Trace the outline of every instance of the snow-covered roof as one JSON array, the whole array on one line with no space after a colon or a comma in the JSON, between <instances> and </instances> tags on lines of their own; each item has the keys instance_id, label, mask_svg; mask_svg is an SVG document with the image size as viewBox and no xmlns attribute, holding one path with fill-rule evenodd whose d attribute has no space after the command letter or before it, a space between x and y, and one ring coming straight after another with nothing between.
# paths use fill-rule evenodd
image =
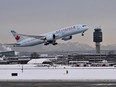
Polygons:
<instances>
[{"instance_id":1,"label":"snow-covered roof","mask_svg":"<svg viewBox=\"0 0 116 87\"><path fill-rule=\"evenodd\" d=\"M34 63L42 64L44 62L52 62L48 59L42 59L44 58L40 59L33 59L28 62L28 64L36 64Z\"/></svg>"}]
</instances>

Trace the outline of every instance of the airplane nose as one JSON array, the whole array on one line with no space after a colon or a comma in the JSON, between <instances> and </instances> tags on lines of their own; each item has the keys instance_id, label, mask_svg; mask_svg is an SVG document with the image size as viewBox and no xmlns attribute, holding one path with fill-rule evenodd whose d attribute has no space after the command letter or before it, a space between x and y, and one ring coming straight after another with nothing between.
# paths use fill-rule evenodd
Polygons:
<instances>
[{"instance_id":1,"label":"airplane nose","mask_svg":"<svg viewBox=\"0 0 116 87\"><path fill-rule=\"evenodd\" d=\"M90 27L86 27L87 31L89 28Z\"/></svg>"},{"instance_id":2,"label":"airplane nose","mask_svg":"<svg viewBox=\"0 0 116 87\"><path fill-rule=\"evenodd\" d=\"M85 27L85 30L88 30L89 28L90 27Z\"/></svg>"}]
</instances>

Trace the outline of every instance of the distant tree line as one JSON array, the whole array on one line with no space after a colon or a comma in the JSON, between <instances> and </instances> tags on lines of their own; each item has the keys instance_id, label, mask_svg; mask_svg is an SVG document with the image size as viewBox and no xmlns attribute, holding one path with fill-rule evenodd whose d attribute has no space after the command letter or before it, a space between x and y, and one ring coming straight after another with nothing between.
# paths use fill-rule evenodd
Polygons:
<instances>
[{"instance_id":1,"label":"distant tree line","mask_svg":"<svg viewBox=\"0 0 116 87\"><path fill-rule=\"evenodd\" d=\"M31 53L30 57L31 55L31 58L35 58L36 60L40 55L36 52L32 52L34 53Z\"/></svg>"}]
</instances>

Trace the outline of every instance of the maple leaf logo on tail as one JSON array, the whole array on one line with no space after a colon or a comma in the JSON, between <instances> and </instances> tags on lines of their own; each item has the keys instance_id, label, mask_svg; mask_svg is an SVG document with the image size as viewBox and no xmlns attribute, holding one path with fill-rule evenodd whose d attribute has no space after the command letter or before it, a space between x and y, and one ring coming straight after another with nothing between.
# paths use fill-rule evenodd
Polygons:
<instances>
[{"instance_id":1,"label":"maple leaf logo on tail","mask_svg":"<svg viewBox=\"0 0 116 87\"><path fill-rule=\"evenodd\" d=\"M23 41L25 38L17 33L13 30L11 30L11 32L13 35L16 41L19 42Z\"/></svg>"},{"instance_id":2,"label":"maple leaf logo on tail","mask_svg":"<svg viewBox=\"0 0 116 87\"><path fill-rule=\"evenodd\" d=\"M17 35L15 38L17 41L20 39L20 36Z\"/></svg>"}]
</instances>

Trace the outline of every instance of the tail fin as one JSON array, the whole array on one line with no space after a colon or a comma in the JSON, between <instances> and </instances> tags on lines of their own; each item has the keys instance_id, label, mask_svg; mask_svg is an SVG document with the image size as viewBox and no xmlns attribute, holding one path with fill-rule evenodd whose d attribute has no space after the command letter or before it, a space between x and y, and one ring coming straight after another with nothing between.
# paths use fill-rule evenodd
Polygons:
<instances>
[{"instance_id":1,"label":"tail fin","mask_svg":"<svg viewBox=\"0 0 116 87\"><path fill-rule=\"evenodd\" d=\"M19 42L25 39L25 38L17 33L13 30L11 30L11 32L15 38L16 41Z\"/></svg>"}]
</instances>

